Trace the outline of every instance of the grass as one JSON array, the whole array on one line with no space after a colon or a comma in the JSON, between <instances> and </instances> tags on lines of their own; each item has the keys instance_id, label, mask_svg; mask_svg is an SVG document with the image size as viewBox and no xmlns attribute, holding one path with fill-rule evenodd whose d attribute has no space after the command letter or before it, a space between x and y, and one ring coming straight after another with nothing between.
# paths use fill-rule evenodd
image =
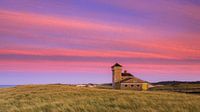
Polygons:
<instances>
[{"instance_id":1,"label":"grass","mask_svg":"<svg viewBox=\"0 0 200 112\"><path fill-rule=\"evenodd\" d=\"M157 86L149 89L152 91L171 91L178 92L189 93L196 94L200 94L200 84L189 84L183 83L185 84L170 84L161 86Z\"/></svg>"},{"instance_id":2,"label":"grass","mask_svg":"<svg viewBox=\"0 0 200 112\"><path fill-rule=\"evenodd\" d=\"M101 89L93 88L77 87L61 85L29 85L25 86L19 86L11 88L0 88L0 112L199 112L200 108L200 96L196 95L180 93L169 92L147 91L139 91L123 90Z\"/></svg>"}]
</instances>

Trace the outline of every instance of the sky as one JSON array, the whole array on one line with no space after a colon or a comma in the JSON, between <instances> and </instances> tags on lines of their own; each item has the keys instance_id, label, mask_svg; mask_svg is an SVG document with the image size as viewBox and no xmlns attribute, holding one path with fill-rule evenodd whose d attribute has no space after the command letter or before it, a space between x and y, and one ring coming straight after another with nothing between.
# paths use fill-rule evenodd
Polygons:
<instances>
[{"instance_id":1,"label":"sky","mask_svg":"<svg viewBox=\"0 0 200 112\"><path fill-rule=\"evenodd\" d=\"M0 84L38 84L61 83L71 84L88 83L110 83L112 78L111 66L117 62L123 66L123 69L144 80L151 82L172 80L183 81L195 81L200 80L200 0L111 0L0 0Z\"/></svg>"}]
</instances>

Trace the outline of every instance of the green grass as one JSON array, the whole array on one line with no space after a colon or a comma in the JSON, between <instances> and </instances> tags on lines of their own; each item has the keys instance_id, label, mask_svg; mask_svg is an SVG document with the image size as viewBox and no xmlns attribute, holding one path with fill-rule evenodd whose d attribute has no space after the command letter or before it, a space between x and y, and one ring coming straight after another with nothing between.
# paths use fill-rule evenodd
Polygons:
<instances>
[{"instance_id":1,"label":"green grass","mask_svg":"<svg viewBox=\"0 0 200 112\"><path fill-rule=\"evenodd\" d=\"M198 95L187 94L181 93L149 91L138 91L122 90L102 89L92 88L76 87L61 85L30 85L28 86L20 86L12 88L4 88L0 89L0 112L199 112L200 108L200 96Z\"/></svg>"}]
</instances>

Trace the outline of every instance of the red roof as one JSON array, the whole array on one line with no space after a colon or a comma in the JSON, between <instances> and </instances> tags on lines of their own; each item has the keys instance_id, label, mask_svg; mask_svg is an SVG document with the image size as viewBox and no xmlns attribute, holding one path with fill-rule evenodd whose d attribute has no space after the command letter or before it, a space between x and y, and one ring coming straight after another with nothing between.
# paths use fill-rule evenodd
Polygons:
<instances>
[{"instance_id":1,"label":"red roof","mask_svg":"<svg viewBox=\"0 0 200 112\"><path fill-rule=\"evenodd\" d=\"M122 76L134 76L130 73L122 73Z\"/></svg>"},{"instance_id":2,"label":"red roof","mask_svg":"<svg viewBox=\"0 0 200 112\"><path fill-rule=\"evenodd\" d=\"M123 66L118 63L114 64L111 68L117 67L121 67Z\"/></svg>"}]
</instances>

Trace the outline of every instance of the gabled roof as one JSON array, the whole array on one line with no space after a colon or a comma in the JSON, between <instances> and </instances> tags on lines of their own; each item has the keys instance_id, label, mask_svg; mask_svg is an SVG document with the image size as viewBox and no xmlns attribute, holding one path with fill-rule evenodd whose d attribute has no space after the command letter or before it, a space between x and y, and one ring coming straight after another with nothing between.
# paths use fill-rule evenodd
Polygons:
<instances>
[{"instance_id":1,"label":"gabled roof","mask_svg":"<svg viewBox=\"0 0 200 112\"><path fill-rule=\"evenodd\" d=\"M123 66L118 63L114 64L111 68L117 67L121 67Z\"/></svg>"},{"instance_id":2,"label":"gabled roof","mask_svg":"<svg viewBox=\"0 0 200 112\"><path fill-rule=\"evenodd\" d=\"M122 73L122 76L134 76L130 73Z\"/></svg>"},{"instance_id":3,"label":"gabled roof","mask_svg":"<svg viewBox=\"0 0 200 112\"><path fill-rule=\"evenodd\" d=\"M133 78L127 78L120 81L120 83L145 83L147 82L135 77L131 77Z\"/></svg>"}]
</instances>

